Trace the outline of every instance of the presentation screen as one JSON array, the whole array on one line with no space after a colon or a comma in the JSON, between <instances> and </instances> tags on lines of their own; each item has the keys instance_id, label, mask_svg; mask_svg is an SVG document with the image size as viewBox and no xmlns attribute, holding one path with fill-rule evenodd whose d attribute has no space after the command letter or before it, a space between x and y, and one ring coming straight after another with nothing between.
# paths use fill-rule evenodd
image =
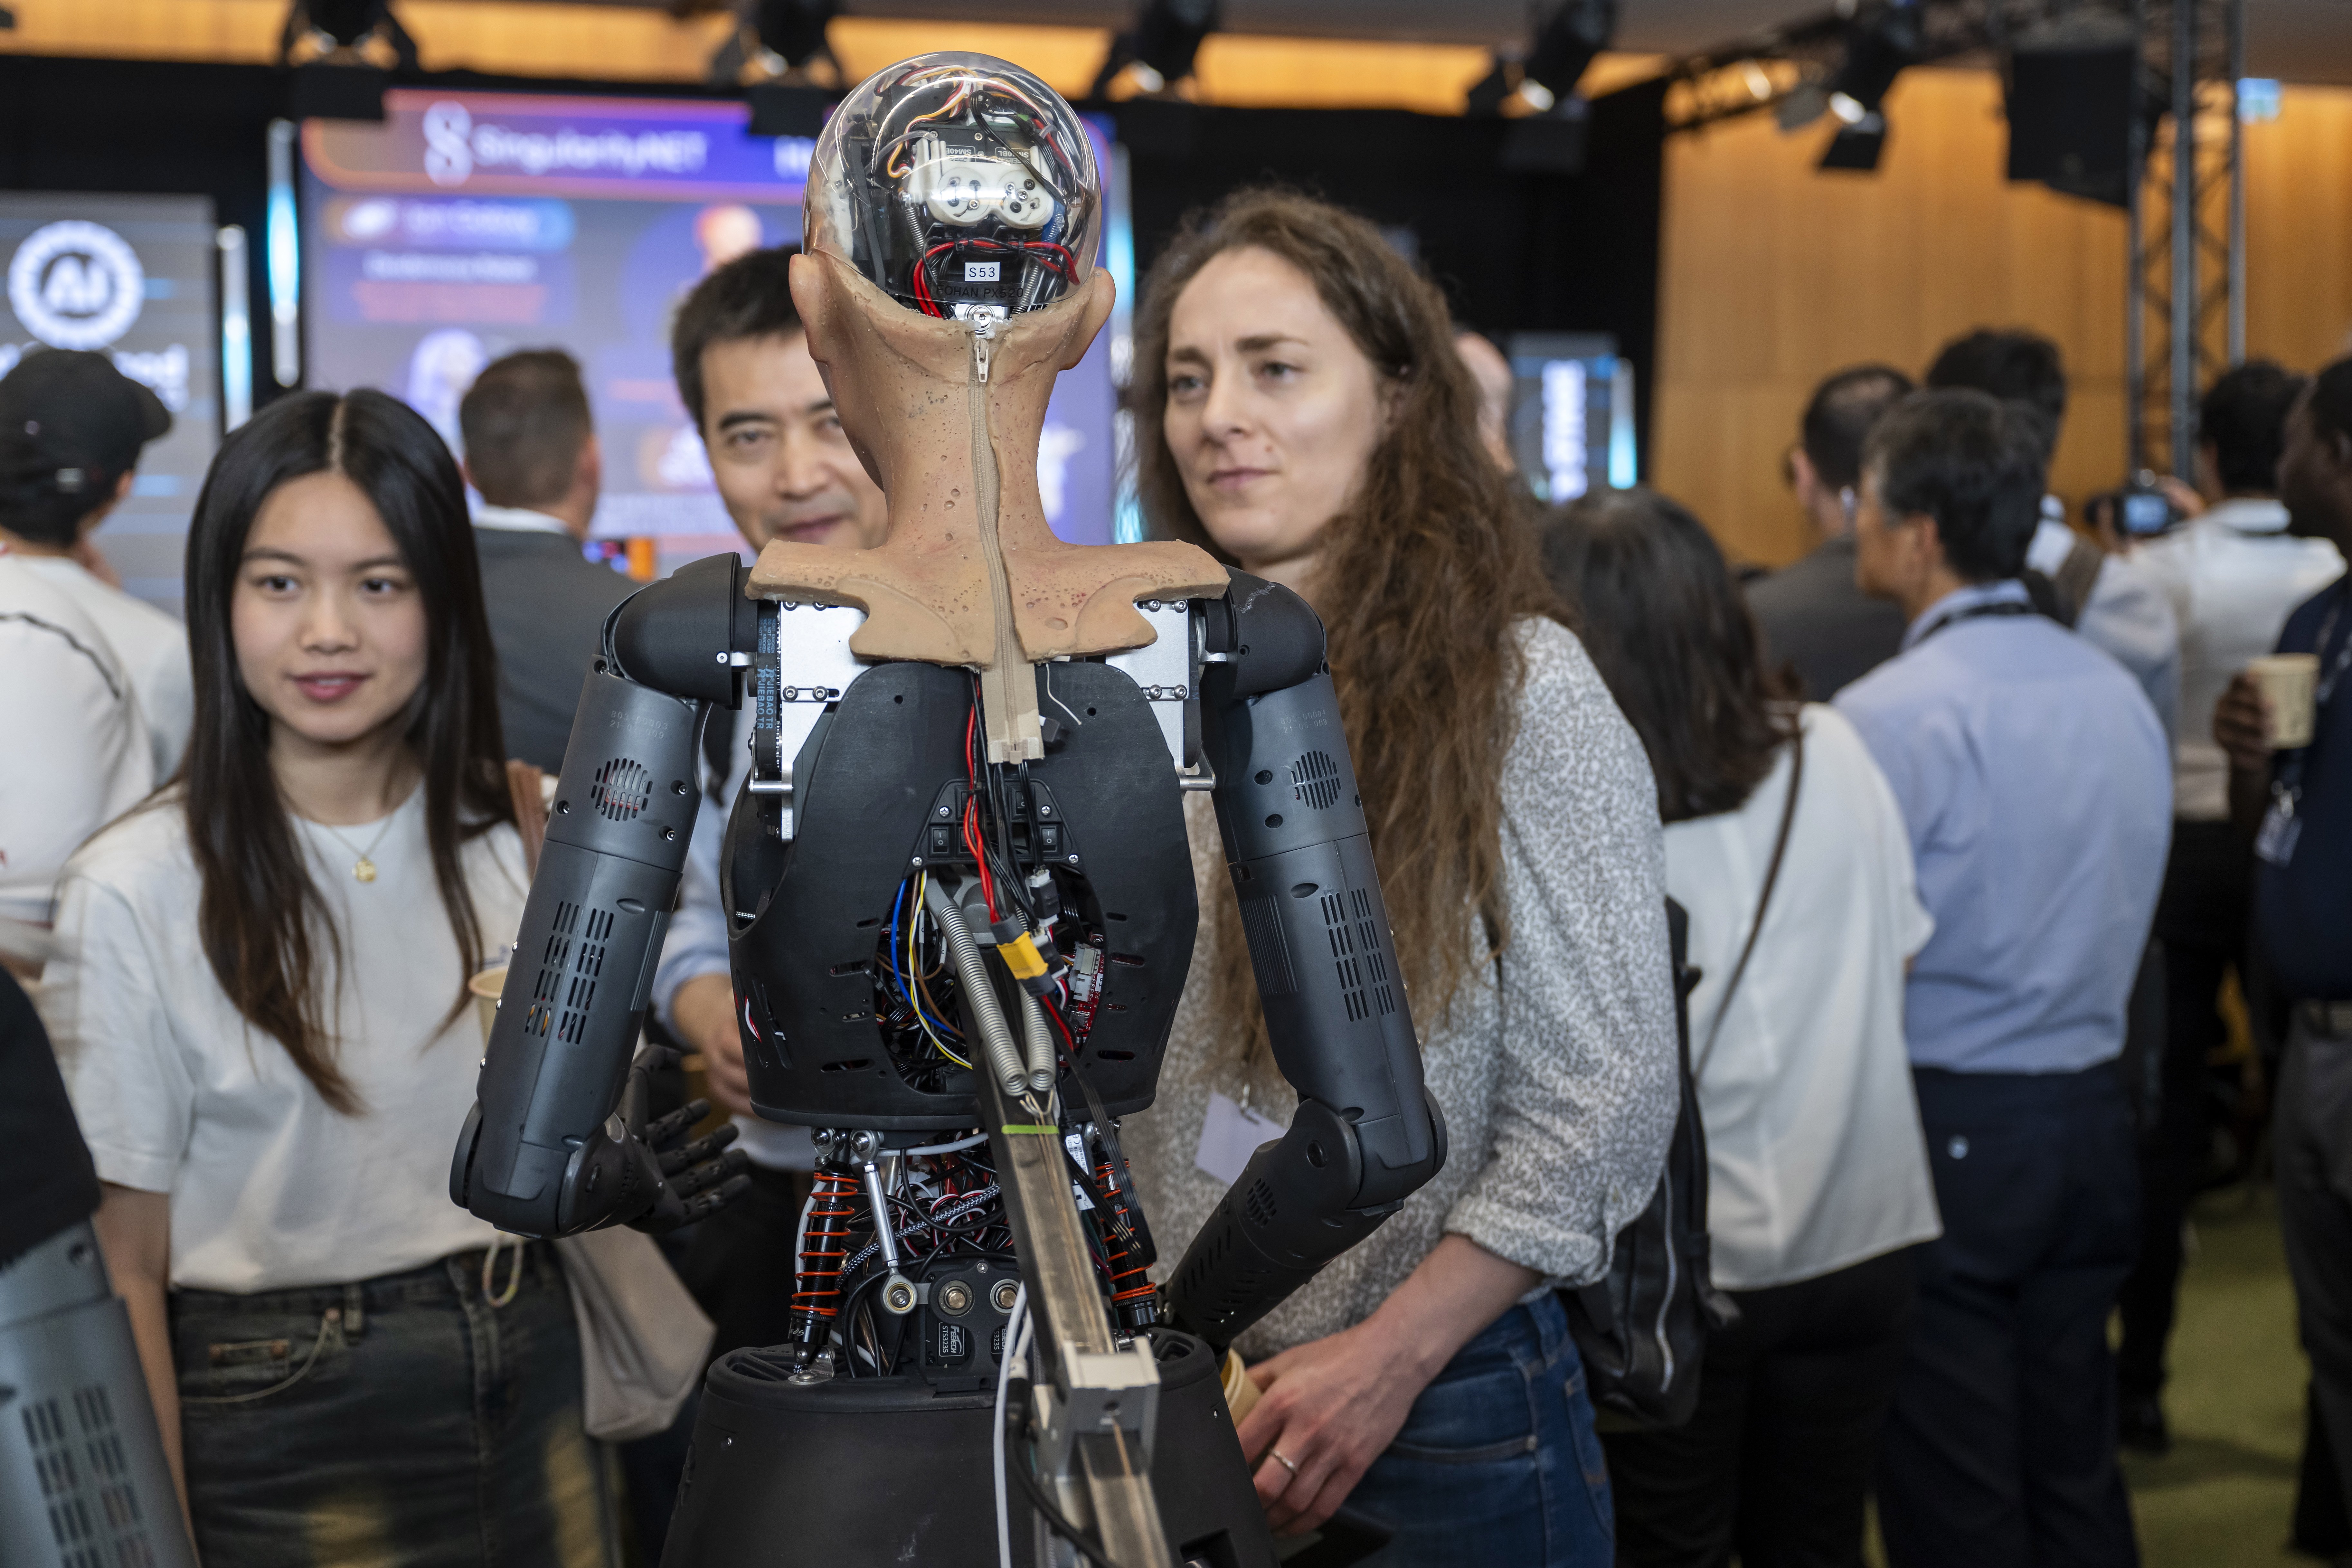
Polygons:
<instances>
[{"instance_id":1,"label":"presentation screen","mask_svg":"<svg viewBox=\"0 0 2352 1568\"><path fill-rule=\"evenodd\" d=\"M1515 380L1509 428L1511 449L1522 474L1539 499L1560 505L1601 488L1629 488L1636 482L1631 364L1617 354L1614 338L1604 334L1521 333L1510 336L1507 353Z\"/></svg>"},{"instance_id":2,"label":"presentation screen","mask_svg":"<svg viewBox=\"0 0 2352 1568\"><path fill-rule=\"evenodd\" d=\"M649 541L658 571L742 543L715 495L707 454L674 388L667 342L674 311L698 279L753 247L796 243L812 140L751 136L742 104L392 89L382 124L312 120L302 127L302 288L310 385L345 389L368 384L404 397L458 447L457 403L483 365L516 349L562 347L582 363L604 456L604 493L592 530L595 541ZM1053 526L1073 542L1108 542L1112 536L1114 396L1108 341L1098 340L1085 362L1058 383L1040 450L1041 490ZM1107 168L1109 151L1099 126L1089 126Z\"/></svg>"},{"instance_id":3,"label":"presentation screen","mask_svg":"<svg viewBox=\"0 0 2352 1568\"><path fill-rule=\"evenodd\" d=\"M0 258L5 258L5 300L0 310L0 375L27 353L49 348L104 352L123 374L152 387L174 416L172 432L143 450L131 493L100 526L96 541L129 591L177 615L181 608L185 535L196 494L219 441L218 331L214 299L217 235L209 197L0 193Z\"/></svg>"}]
</instances>

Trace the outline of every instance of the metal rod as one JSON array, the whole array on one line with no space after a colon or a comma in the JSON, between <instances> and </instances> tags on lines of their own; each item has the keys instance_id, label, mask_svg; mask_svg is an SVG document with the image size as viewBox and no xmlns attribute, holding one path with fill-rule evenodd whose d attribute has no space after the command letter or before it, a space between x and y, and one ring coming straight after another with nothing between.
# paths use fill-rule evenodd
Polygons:
<instances>
[{"instance_id":1,"label":"metal rod","mask_svg":"<svg viewBox=\"0 0 2352 1568\"><path fill-rule=\"evenodd\" d=\"M1073 1359L1106 1355L1117 1349L1087 1246L1058 1131L1027 1120L1028 1113L993 1073L975 1076L1031 1311L1036 1318L1034 1381L1068 1387ZM1066 1479L1081 1484L1058 1487L1066 1504L1081 1493L1106 1554L1120 1568L1175 1568L1149 1479L1119 1433L1081 1433L1073 1446L1072 1474L1045 1478L1050 1487Z\"/></svg>"},{"instance_id":2,"label":"metal rod","mask_svg":"<svg viewBox=\"0 0 2352 1568\"><path fill-rule=\"evenodd\" d=\"M2126 295L2126 472L2135 474L2147 466L2144 426L2147 394L2146 360L2147 265L2145 189L2147 182L2147 164L2153 151L2144 122L2137 118L2130 134L2130 164L2126 177L2127 281ZM2146 13L2139 0L2133 6L2145 51Z\"/></svg>"},{"instance_id":3,"label":"metal rod","mask_svg":"<svg viewBox=\"0 0 2352 1568\"><path fill-rule=\"evenodd\" d=\"M2173 0L2171 79L2173 153L2170 233L2171 291L2168 432L2170 468L2176 477L2193 484L2201 294L2197 228L2197 34L2200 5L2211 0Z\"/></svg>"},{"instance_id":4,"label":"metal rod","mask_svg":"<svg viewBox=\"0 0 2352 1568\"><path fill-rule=\"evenodd\" d=\"M2227 264L2228 310L2226 349L2229 365L2234 367L2245 362L2246 316L2244 153L2244 119L2239 94L2245 66L2245 34L2243 0L2225 0L2229 43L2230 107L2231 123L2228 155L2229 203Z\"/></svg>"}]
</instances>

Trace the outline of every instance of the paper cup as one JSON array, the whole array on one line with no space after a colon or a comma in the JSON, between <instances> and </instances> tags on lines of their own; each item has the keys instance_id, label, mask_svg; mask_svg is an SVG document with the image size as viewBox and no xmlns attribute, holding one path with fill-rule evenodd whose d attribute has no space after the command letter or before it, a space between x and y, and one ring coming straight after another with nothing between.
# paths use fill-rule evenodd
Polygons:
<instances>
[{"instance_id":1,"label":"paper cup","mask_svg":"<svg viewBox=\"0 0 2352 1568\"><path fill-rule=\"evenodd\" d=\"M502 965L479 972L468 979L467 989L474 998L478 1017L486 1047L491 1035L508 973L508 968Z\"/></svg>"},{"instance_id":2,"label":"paper cup","mask_svg":"<svg viewBox=\"0 0 2352 1568\"><path fill-rule=\"evenodd\" d=\"M2319 660L2315 654L2289 653L2263 657L2254 659L2248 668L2267 700L2270 710L2269 744L2273 750L2300 748L2312 742L2315 726L2315 699Z\"/></svg>"},{"instance_id":3,"label":"paper cup","mask_svg":"<svg viewBox=\"0 0 2352 1568\"><path fill-rule=\"evenodd\" d=\"M1223 1391L1236 1427L1262 1395L1238 1354L1230 1350L1222 1369Z\"/></svg>"}]
</instances>

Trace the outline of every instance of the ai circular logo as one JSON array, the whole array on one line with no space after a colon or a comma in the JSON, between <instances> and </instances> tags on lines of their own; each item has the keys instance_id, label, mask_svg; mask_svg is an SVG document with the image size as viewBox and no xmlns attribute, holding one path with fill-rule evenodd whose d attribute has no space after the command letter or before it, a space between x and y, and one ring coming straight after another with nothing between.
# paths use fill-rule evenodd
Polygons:
<instances>
[{"instance_id":1,"label":"ai circular logo","mask_svg":"<svg viewBox=\"0 0 2352 1568\"><path fill-rule=\"evenodd\" d=\"M145 290L144 271L132 247L112 230L87 220L66 220L47 225L27 237L13 256L7 273L7 296L12 310L29 332L54 348L94 351L113 342L131 326L142 310Z\"/></svg>"}]
</instances>

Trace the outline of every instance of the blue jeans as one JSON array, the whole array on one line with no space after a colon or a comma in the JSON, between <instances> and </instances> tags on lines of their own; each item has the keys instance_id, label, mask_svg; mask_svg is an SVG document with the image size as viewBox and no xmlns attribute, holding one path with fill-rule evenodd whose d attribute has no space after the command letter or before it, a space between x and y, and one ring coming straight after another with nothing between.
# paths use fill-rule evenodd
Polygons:
<instances>
[{"instance_id":1,"label":"blue jeans","mask_svg":"<svg viewBox=\"0 0 2352 1568\"><path fill-rule=\"evenodd\" d=\"M605 1455L581 1426L581 1352L568 1290L551 1248L538 1242L524 1247L514 1298L498 1306L482 1291L480 1252L463 1253L408 1272L345 1284L239 1296L196 1290L174 1291L171 1309L188 1491L198 1551L208 1568L605 1568L617 1563ZM503 1294L516 1257L501 1251L495 1282Z\"/></svg>"},{"instance_id":2,"label":"blue jeans","mask_svg":"<svg viewBox=\"0 0 2352 1568\"><path fill-rule=\"evenodd\" d=\"M1515 1306L1467 1344L1420 1395L1397 1438L1367 1472L1346 1507L1395 1530L1390 1544L1366 1561L1366 1568L1608 1568L1613 1557L1613 1522L1607 1471L1580 1359L1557 1298L1548 1294L1532 1306Z\"/></svg>"}]
</instances>

